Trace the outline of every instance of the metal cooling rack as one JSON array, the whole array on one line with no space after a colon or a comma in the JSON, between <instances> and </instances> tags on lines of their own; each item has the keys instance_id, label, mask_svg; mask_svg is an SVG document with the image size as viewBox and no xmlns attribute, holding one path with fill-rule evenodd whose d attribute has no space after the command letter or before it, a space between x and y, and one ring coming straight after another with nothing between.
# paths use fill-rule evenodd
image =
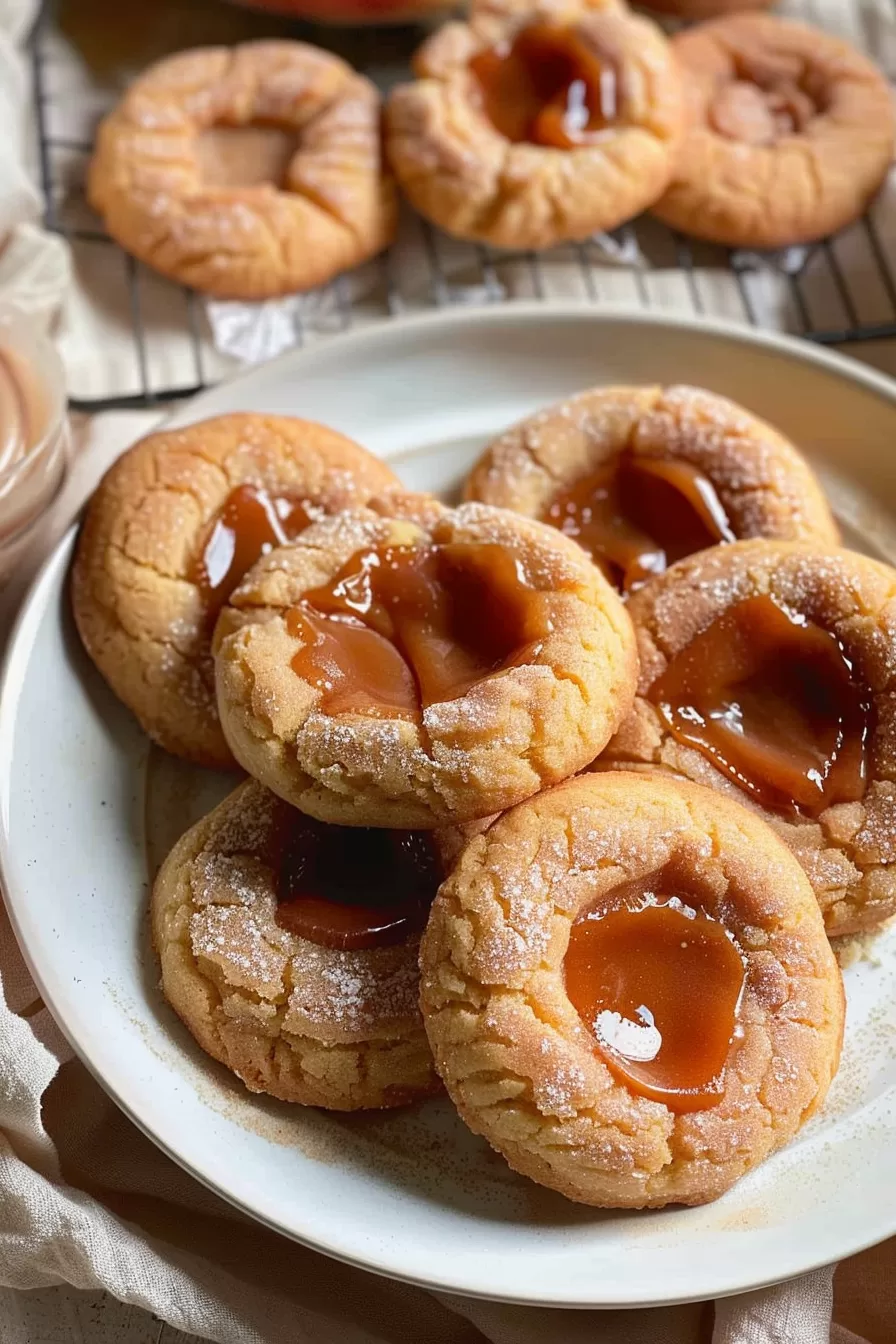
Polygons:
<instances>
[{"instance_id":1,"label":"metal cooling rack","mask_svg":"<svg viewBox=\"0 0 896 1344\"><path fill-rule=\"evenodd\" d=\"M808 249L770 258L697 244L645 217L604 238L543 253L501 253L449 239L418 218L405 218L399 241L384 257L300 300L292 319L296 344L396 314L463 303L495 303L517 298L577 297L594 304L628 302L643 307L722 317L796 333L821 344L840 345L896 337L896 241L877 207L843 234ZM188 396L212 384L231 367L212 343L205 300L152 274L114 244L85 203L84 180L94 122L114 97L81 92L81 112L73 116L66 82L71 58L58 41L52 6L44 9L32 35L31 50L40 169L46 202L46 226L70 240L85 291L92 275L102 276L104 290L116 275L107 321L130 332L133 356L114 389L73 386L72 406L91 411L115 407L144 407ZM405 74L408 57L421 38L419 29L362 30L349 36L293 25L291 32L337 50L384 87Z\"/></svg>"}]
</instances>

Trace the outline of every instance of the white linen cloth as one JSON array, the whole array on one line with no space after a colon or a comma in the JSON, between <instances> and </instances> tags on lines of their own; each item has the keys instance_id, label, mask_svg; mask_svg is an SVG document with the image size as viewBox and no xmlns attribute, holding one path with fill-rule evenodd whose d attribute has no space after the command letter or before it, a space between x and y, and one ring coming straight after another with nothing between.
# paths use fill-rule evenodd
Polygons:
<instances>
[{"instance_id":1,"label":"white linen cloth","mask_svg":"<svg viewBox=\"0 0 896 1344\"><path fill-rule=\"evenodd\" d=\"M13 301L48 324L57 312L71 278L70 257L66 242L37 226L43 210L41 198L28 171L28 160L33 154L25 112L28 106L26 68L18 45L33 20L36 9L35 0L0 0L0 126L4 127L0 140L0 301Z\"/></svg>"}]
</instances>

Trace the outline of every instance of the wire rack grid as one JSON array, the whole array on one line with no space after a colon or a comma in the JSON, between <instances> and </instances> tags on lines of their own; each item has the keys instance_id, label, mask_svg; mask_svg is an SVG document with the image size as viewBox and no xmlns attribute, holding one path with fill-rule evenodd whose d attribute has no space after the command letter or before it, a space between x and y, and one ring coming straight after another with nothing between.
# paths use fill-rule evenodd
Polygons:
<instances>
[{"instance_id":1,"label":"wire rack grid","mask_svg":"<svg viewBox=\"0 0 896 1344\"><path fill-rule=\"evenodd\" d=\"M896 182L854 227L817 245L768 257L696 244L646 216L609 235L542 253L505 253L452 240L408 212L395 245L379 259L284 307L214 304L155 275L119 249L87 206L84 184L95 122L117 96L117 89L96 84L76 47L57 27L58 9L52 4L44 8L32 34L31 50L38 161L46 202L46 225L71 243L78 280L76 310L62 336L74 407L92 411L113 407L144 407L188 396L214 383L234 366L220 333L273 320L288 323L290 344L299 344L402 312L465 303L499 303L515 298L577 298L596 305L627 303L641 307L726 317L746 324L789 331L823 344L840 345L896 337ZM337 49L384 88L407 73L407 60L421 36L419 30L366 31L346 36L299 28L297 35ZM867 31L869 8L843 10L849 28L854 18L865 26L853 39L896 55L893 9L873 11L874 33Z\"/></svg>"}]
</instances>

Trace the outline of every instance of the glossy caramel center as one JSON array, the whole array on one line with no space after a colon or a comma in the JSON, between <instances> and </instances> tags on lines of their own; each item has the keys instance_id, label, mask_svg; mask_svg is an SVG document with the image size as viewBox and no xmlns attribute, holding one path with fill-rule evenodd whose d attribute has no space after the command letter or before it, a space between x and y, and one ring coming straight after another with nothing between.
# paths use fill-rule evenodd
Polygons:
<instances>
[{"instance_id":1,"label":"glossy caramel center","mask_svg":"<svg viewBox=\"0 0 896 1344\"><path fill-rule=\"evenodd\" d=\"M307 593L301 604L287 613L287 630L304 642L292 661L295 672L322 692L321 707L326 713L355 713L417 719L428 705L460 697L476 683L502 669L529 660L546 628L542 602L523 567L506 548L492 544L453 543L444 545L379 547L355 553L330 583Z\"/></svg>"},{"instance_id":2,"label":"glossy caramel center","mask_svg":"<svg viewBox=\"0 0 896 1344\"><path fill-rule=\"evenodd\" d=\"M285 846L279 876L277 922L288 931L325 947L348 950L385 946L400 942L422 929L441 878L441 866L431 835L418 832L332 826L296 813Z\"/></svg>"},{"instance_id":3,"label":"glossy caramel center","mask_svg":"<svg viewBox=\"0 0 896 1344\"><path fill-rule=\"evenodd\" d=\"M482 109L498 131L512 142L528 142L567 150L594 140L617 116L617 76L614 64L599 60L571 29L545 23L531 25L520 32L513 41L480 53L470 63L480 93Z\"/></svg>"},{"instance_id":4,"label":"glossy caramel center","mask_svg":"<svg viewBox=\"0 0 896 1344\"><path fill-rule=\"evenodd\" d=\"M270 494L262 488L246 484L234 489L209 527L189 577L200 588L207 608L211 614L217 613L252 565L266 552L295 538L314 519L313 508L306 500Z\"/></svg>"},{"instance_id":5,"label":"glossy caramel center","mask_svg":"<svg viewBox=\"0 0 896 1344\"><path fill-rule=\"evenodd\" d=\"M579 542L618 588L629 592L686 555L735 538L724 509L710 480L690 464L676 459L644 457L623 453L593 474L584 477L554 495L541 518Z\"/></svg>"},{"instance_id":6,"label":"glossy caramel center","mask_svg":"<svg viewBox=\"0 0 896 1344\"><path fill-rule=\"evenodd\" d=\"M835 634L759 595L731 606L675 656L647 693L677 739L698 749L763 805L783 812L802 811L812 816L833 804L858 800L865 793L872 712L869 692L857 683L851 662Z\"/></svg>"},{"instance_id":7,"label":"glossy caramel center","mask_svg":"<svg viewBox=\"0 0 896 1344\"><path fill-rule=\"evenodd\" d=\"M672 894L633 887L622 889L606 908L587 912L574 923L564 964L566 992L613 1074L635 1094L663 1103L677 1113L705 1109L715 1104L723 1093L726 1064L735 1034L745 975L743 957L720 922Z\"/></svg>"}]
</instances>

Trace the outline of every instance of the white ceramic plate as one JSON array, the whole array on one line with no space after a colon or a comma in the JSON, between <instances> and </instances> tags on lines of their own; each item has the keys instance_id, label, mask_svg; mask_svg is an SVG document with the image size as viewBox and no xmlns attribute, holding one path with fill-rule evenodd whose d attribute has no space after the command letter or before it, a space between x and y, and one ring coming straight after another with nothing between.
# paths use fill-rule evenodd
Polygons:
<instances>
[{"instance_id":1,"label":"white ceramic plate","mask_svg":"<svg viewBox=\"0 0 896 1344\"><path fill-rule=\"evenodd\" d=\"M148 869L183 827L221 795L231 781L191 771L150 748L84 657L73 631L65 587L72 537L49 560L22 614L7 662L0 701L0 861L11 915L42 995L80 1055L123 1109L169 1154L219 1193L272 1227L338 1257L389 1275L455 1292L533 1303L577 1306L654 1304L727 1294L790 1276L896 1233L896 928L878 937L872 955L846 972L849 1007L844 1063L825 1109L791 1145L712 1206L638 1214L585 1210L518 1178L458 1121L445 1100L400 1114L339 1117L250 1097L230 1075L204 1057L161 999L146 927ZM733 328L568 307L526 306L449 313L365 330L282 358L203 395L175 414L175 424L235 410L295 413L332 424L392 461L409 485L451 490L489 435L541 405L598 382L690 381L733 396L789 432L823 471L853 543L896 560L896 386L870 371L808 346Z\"/></svg>"}]
</instances>

